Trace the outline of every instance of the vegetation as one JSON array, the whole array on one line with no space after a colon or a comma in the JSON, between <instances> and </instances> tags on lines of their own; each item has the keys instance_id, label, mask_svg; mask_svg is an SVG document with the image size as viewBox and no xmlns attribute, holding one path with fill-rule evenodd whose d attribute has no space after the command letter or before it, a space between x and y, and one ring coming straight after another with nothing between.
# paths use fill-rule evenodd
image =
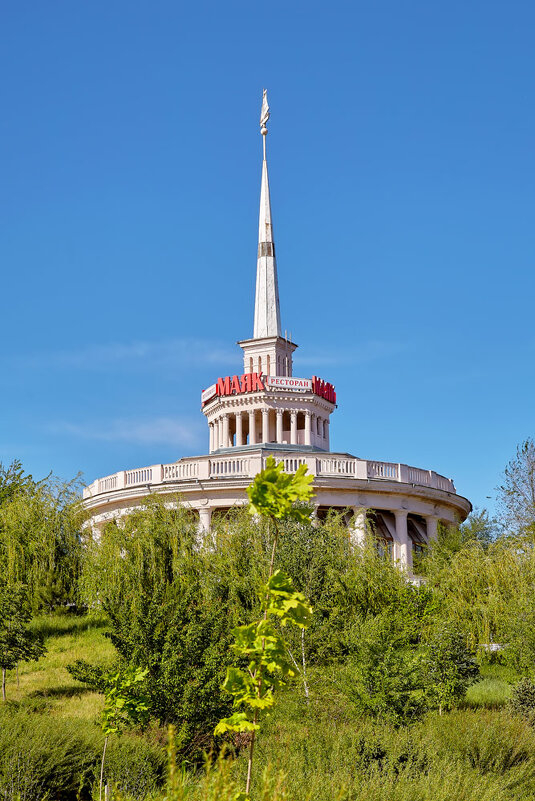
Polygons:
<instances>
[{"instance_id":1,"label":"vegetation","mask_svg":"<svg viewBox=\"0 0 535 801\"><path fill-rule=\"evenodd\" d=\"M372 531L365 547L352 546L342 516L332 513L321 523L311 520L305 472L292 478L271 462L250 488L251 512L236 509L217 521L204 543L199 543L196 524L186 510L149 499L144 509L106 526L97 540L83 525L75 484L62 485L52 479L36 483L18 463L0 469L0 653L5 665L9 699L0 707L0 796L7 800L98 799L105 744L105 776L114 799L149 801L237 801L243 788L253 801L465 800L522 801L535 797L535 531L529 502L533 476L532 441L525 442L505 470L500 520L478 512L461 526L444 529L419 563L424 583L416 587L376 549Z\"/></svg>"}]
</instances>

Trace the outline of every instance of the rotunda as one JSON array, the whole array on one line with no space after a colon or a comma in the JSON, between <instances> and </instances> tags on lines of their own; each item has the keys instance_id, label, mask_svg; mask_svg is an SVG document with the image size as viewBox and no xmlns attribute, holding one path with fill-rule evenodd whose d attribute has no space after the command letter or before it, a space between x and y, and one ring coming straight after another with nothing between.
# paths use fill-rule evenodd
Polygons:
<instances>
[{"instance_id":1,"label":"rotunda","mask_svg":"<svg viewBox=\"0 0 535 801\"><path fill-rule=\"evenodd\" d=\"M330 452L330 417L337 407L336 387L320 376L293 376L293 354L297 345L281 333L277 271L266 155L266 141L269 110L265 91L260 121L263 149L253 338L239 341L243 357L243 371L231 376L218 377L201 395L201 409L207 420L209 432L209 454L182 458L175 462L124 470L96 480L83 490L84 501L93 528L100 528L109 520L140 507L150 493L177 497L198 516L200 529L209 530L213 514L247 502L246 488L261 469L271 454L291 473L304 463L313 477L315 513L321 517L331 507L346 513L349 530L356 543L365 537L367 517L371 519L379 539L392 559L412 572L413 555L435 537L439 520L448 525L464 520L472 508L469 500L457 494L453 481L430 470L399 463L363 459L349 453Z\"/></svg>"}]
</instances>

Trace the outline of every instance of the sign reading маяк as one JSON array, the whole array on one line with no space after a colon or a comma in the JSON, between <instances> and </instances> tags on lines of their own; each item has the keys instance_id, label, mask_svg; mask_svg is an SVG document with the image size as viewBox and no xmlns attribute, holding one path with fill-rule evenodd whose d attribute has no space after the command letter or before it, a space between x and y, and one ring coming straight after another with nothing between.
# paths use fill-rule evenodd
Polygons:
<instances>
[{"instance_id":1,"label":"sign reading \u043c\u0430\u044f\u043a","mask_svg":"<svg viewBox=\"0 0 535 801\"><path fill-rule=\"evenodd\" d=\"M336 404L336 393L333 385L315 376L311 379L282 376L265 376L260 373L248 373L240 376L236 375L219 378L217 382L201 392L201 401L203 405L216 396L226 396L251 392L263 391L267 388L274 390L308 391L312 390L315 394L331 402Z\"/></svg>"}]
</instances>

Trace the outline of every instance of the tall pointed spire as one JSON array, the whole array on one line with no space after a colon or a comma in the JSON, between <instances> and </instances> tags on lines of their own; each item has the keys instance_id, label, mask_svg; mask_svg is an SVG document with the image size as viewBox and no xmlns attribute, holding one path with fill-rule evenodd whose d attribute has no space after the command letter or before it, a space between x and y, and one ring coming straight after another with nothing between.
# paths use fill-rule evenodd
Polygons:
<instances>
[{"instance_id":1,"label":"tall pointed spire","mask_svg":"<svg viewBox=\"0 0 535 801\"><path fill-rule=\"evenodd\" d=\"M281 329L277 272L273 235L266 151L267 121L269 117L269 107L267 101L267 91L264 89L261 114L260 119L261 133L263 137L263 157L259 223L259 232L254 323L254 338L277 337L281 336Z\"/></svg>"}]
</instances>

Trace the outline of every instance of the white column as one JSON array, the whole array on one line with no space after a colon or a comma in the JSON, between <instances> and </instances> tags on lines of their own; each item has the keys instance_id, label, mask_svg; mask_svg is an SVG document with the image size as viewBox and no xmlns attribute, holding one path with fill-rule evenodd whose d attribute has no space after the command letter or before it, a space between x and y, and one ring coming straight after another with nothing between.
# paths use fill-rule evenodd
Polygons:
<instances>
[{"instance_id":1,"label":"white column","mask_svg":"<svg viewBox=\"0 0 535 801\"><path fill-rule=\"evenodd\" d=\"M291 427L290 440L291 444L297 444L297 411L293 410L290 412L291 418Z\"/></svg>"},{"instance_id":2,"label":"white column","mask_svg":"<svg viewBox=\"0 0 535 801\"><path fill-rule=\"evenodd\" d=\"M283 441L283 409L278 409L276 413L276 441L281 445Z\"/></svg>"},{"instance_id":3,"label":"white column","mask_svg":"<svg viewBox=\"0 0 535 801\"><path fill-rule=\"evenodd\" d=\"M311 445L311 413L307 410L305 413L305 424L304 445Z\"/></svg>"},{"instance_id":4,"label":"white column","mask_svg":"<svg viewBox=\"0 0 535 801\"><path fill-rule=\"evenodd\" d=\"M265 443L269 442L269 409L262 409L262 441Z\"/></svg>"},{"instance_id":5,"label":"white column","mask_svg":"<svg viewBox=\"0 0 535 801\"><path fill-rule=\"evenodd\" d=\"M216 450L220 448L221 439L222 423L221 418L218 418L214 423L214 449Z\"/></svg>"},{"instance_id":6,"label":"white column","mask_svg":"<svg viewBox=\"0 0 535 801\"><path fill-rule=\"evenodd\" d=\"M199 523L198 530L199 534L207 533L210 529L212 511L210 507L203 507L199 509Z\"/></svg>"},{"instance_id":7,"label":"white column","mask_svg":"<svg viewBox=\"0 0 535 801\"><path fill-rule=\"evenodd\" d=\"M366 524L366 509L359 507L353 507L354 518L350 528L350 540L353 545L362 547L365 545L367 529Z\"/></svg>"},{"instance_id":8,"label":"white column","mask_svg":"<svg viewBox=\"0 0 535 801\"><path fill-rule=\"evenodd\" d=\"M248 412L249 418L249 444L256 444L255 418L255 414L254 409Z\"/></svg>"},{"instance_id":9,"label":"white column","mask_svg":"<svg viewBox=\"0 0 535 801\"><path fill-rule=\"evenodd\" d=\"M329 430L330 423L329 419L325 419L324 424L324 430L325 446L327 450L330 450L330 437Z\"/></svg>"},{"instance_id":10,"label":"white column","mask_svg":"<svg viewBox=\"0 0 535 801\"><path fill-rule=\"evenodd\" d=\"M214 449L214 425L211 421L209 424L209 453L211 453Z\"/></svg>"},{"instance_id":11,"label":"white column","mask_svg":"<svg viewBox=\"0 0 535 801\"><path fill-rule=\"evenodd\" d=\"M229 441L229 414L225 413L223 416L223 427L222 446L226 448L229 447L230 442Z\"/></svg>"},{"instance_id":12,"label":"white column","mask_svg":"<svg viewBox=\"0 0 535 801\"><path fill-rule=\"evenodd\" d=\"M243 423L242 414L244 414L240 411L236 413L236 446L240 446L244 444L243 439Z\"/></svg>"},{"instance_id":13,"label":"white column","mask_svg":"<svg viewBox=\"0 0 535 801\"><path fill-rule=\"evenodd\" d=\"M407 510L394 510L396 526L396 541L398 552L398 561L402 567L407 569L408 573L412 571L412 543L408 535L407 522Z\"/></svg>"},{"instance_id":14,"label":"white column","mask_svg":"<svg viewBox=\"0 0 535 801\"><path fill-rule=\"evenodd\" d=\"M437 533L438 519L435 515L426 516L427 532L427 539L429 543L437 539Z\"/></svg>"}]
</instances>

